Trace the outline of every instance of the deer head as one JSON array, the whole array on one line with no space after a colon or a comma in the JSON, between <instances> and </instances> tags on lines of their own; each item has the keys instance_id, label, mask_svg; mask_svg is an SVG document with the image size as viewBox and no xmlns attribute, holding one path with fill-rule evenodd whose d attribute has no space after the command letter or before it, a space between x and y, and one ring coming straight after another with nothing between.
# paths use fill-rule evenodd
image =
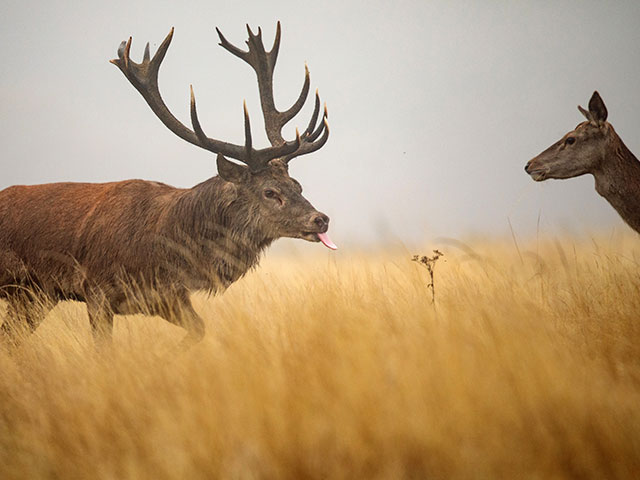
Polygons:
<instances>
[{"instance_id":1,"label":"deer head","mask_svg":"<svg viewBox=\"0 0 640 480\"><path fill-rule=\"evenodd\" d=\"M279 21L273 46L268 53L263 46L261 28L255 35L248 26L247 52L233 45L217 30L222 47L251 66L256 73L266 133L272 146L256 150L253 145L249 115L245 103L244 110L245 145L237 145L211 138L205 134L198 119L194 92L191 86L191 121L193 129L189 129L171 113L161 98L158 86L158 71L173 37L173 27L151 59L148 42L141 63L135 63L130 59L131 37L119 46L117 59L111 60L141 94L157 117L175 134L190 143L217 154L217 164L219 176L231 184L239 201L250 205L250 210L259 217L263 228L271 238L287 237L300 238L310 241L320 241L331 249L337 248L327 236L329 218L315 209L302 195L300 184L288 175L288 164L295 157L316 151L326 143L329 135L326 104L319 122L320 100L317 90L315 97L315 107L307 127L301 135L296 128L296 138L287 141L282 134L282 128L298 114L305 102L309 92L310 78L306 65L304 83L299 97L289 109L282 111L276 109L273 92L273 74L280 45L281 29ZM238 160L244 165L229 161L225 156Z\"/></svg>"},{"instance_id":2,"label":"deer head","mask_svg":"<svg viewBox=\"0 0 640 480\"><path fill-rule=\"evenodd\" d=\"M612 127L607 121L607 108L596 90L590 99L588 111L580 106L577 107L587 120L581 123L573 130L565 134L560 140L532 159L525 165L525 171L536 181L542 181L550 178L561 179L570 178L593 172L600 168L605 158L605 154Z\"/></svg>"}]
</instances>

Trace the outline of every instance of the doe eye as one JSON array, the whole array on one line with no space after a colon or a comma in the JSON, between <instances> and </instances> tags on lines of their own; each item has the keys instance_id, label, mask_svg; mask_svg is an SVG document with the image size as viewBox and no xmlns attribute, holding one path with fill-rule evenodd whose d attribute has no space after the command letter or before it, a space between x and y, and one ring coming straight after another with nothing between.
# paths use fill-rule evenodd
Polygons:
<instances>
[{"instance_id":1,"label":"doe eye","mask_svg":"<svg viewBox=\"0 0 640 480\"><path fill-rule=\"evenodd\" d=\"M274 191L270 189L266 189L264 192L264 196L267 198L274 198L276 195L275 191Z\"/></svg>"},{"instance_id":2,"label":"doe eye","mask_svg":"<svg viewBox=\"0 0 640 480\"><path fill-rule=\"evenodd\" d=\"M565 144L571 145L575 143L576 140L575 137L567 137L566 141L565 139Z\"/></svg>"}]
</instances>

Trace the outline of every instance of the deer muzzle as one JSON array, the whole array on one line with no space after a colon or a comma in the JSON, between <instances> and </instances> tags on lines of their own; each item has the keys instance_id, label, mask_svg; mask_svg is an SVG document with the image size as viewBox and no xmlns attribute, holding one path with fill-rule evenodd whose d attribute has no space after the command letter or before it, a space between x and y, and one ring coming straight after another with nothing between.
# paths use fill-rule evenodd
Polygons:
<instances>
[{"instance_id":1,"label":"deer muzzle","mask_svg":"<svg viewBox=\"0 0 640 480\"><path fill-rule=\"evenodd\" d=\"M303 234L303 238L309 241L320 242L328 248L333 250L337 250L337 247L330 238L327 232L330 219L327 215L318 212L312 216L310 223L312 226L309 231Z\"/></svg>"},{"instance_id":2,"label":"deer muzzle","mask_svg":"<svg viewBox=\"0 0 640 480\"><path fill-rule=\"evenodd\" d=\"M535 158L526 163L524 168L525 172L529 174L534 181L541 181L545 180L548 173L548 168L539 166L537 166L535 162L536 158Z\"/></svg>"}]
</instances>

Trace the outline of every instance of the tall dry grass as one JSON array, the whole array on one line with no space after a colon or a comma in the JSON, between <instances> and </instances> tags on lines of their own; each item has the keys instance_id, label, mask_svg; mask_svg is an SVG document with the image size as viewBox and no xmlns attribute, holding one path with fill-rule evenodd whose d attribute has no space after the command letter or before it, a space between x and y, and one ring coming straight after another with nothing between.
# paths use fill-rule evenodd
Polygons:
<instances>
[{"instance_id":1,"label":"tall dry grass","mask_svg":"<svg viewBox=\"0 0 640 480\"><path fill-rule=\"evenodd\" d=\"M185 353L171 353L184 332L158 318L116 317L113 347L95 351L83 305L75 303L60 304L19 349L0 351L0 479L51 478L284 478L635 478L640 469L640 245L637 236L575 244L569 239L529 245L475 241L468 245L445 242L435 245L446 254L435 265L435 306L431 301L428 275L410 256L431 251L390 251L367 254L344 251L315 259L284 259L268 255L262 266L218 298L196 297L196 308L207 320L208 333L204 341Z\"/></svg>"}]
</instances>

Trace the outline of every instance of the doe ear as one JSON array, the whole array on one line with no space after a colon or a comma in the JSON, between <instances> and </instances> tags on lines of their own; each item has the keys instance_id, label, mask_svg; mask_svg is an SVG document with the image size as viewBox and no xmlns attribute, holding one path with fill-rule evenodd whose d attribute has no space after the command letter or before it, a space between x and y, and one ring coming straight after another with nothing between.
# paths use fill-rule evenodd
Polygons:
<instances>
[{"instance_id":1,"label":"doe ear","mask_svg":"<svg viewBox=\"0 0 640 480\"><path fill-rule=\"evenodd\" d=\"M578 105L578 108L579 110L588 121L592 123L597 123L593 118L592 114L588 111L583 108L582 106Z\"/></svg>"},{"instance_id":2,"label":"doe ear","mask_svg":"<svg viewBox=\"0 0 640 480\"><path fill-rule=\"evenodd\" d=\"M218 173L223 180L234 183L241 183L248 179L249 172L247 167L230 161L221 154L218 154L216 160Z\"/></svg>"},{"instance_id":3,"label":"doe ear","mask_svg":"<svg viewBox=\"0 0 640 480\"><path fill-rule=\"evenodd\" d=\"M602 125L606 121L608 113L605 105L602 99L597 91L594 92L589 102L589 111L594 121L600 125Z\"/></svg>"}]
</instances>

